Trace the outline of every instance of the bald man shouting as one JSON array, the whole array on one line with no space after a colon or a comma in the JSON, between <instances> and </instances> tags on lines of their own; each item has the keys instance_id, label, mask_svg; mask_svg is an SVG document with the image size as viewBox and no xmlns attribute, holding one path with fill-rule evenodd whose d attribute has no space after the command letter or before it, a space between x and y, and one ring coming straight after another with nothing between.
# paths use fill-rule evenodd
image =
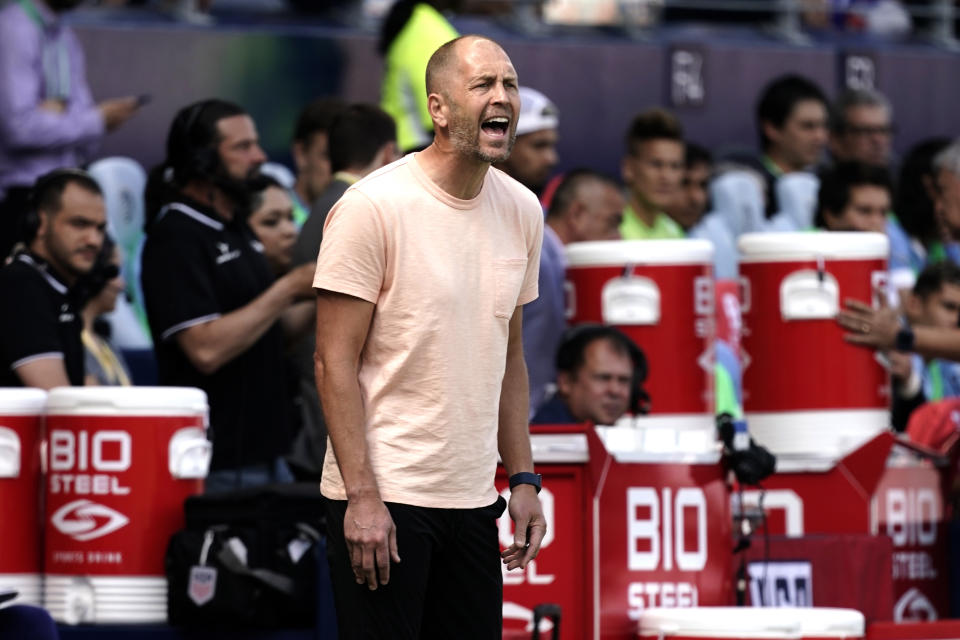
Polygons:
<instances>
[{"instance_id":1,"label":"bald man shouting","mask_svg":"<svg viewBox=\"0 0 960 640\"><path fill-rule=\"evenodd\" d=\"M520 107L517 73L501 46L484 37L464 36L439 47L428 64L426 84L436 139L427 149L386 166L354 184L328 214L314 285L318 292L316 380L330 435L320 489L328 499L329 546L340 638L500 638L502 625L502 561L509 569L524 567L538 552L546 527L539 499L540 479L533 471L527 421L528 386L521 339L522 306L536 298L543 215L535 194L491 165L509 157ZM509 513L516 529L512 545L500 553L496 521L506 506L494 486L498 452L510 477Z\"/></svg>"}]
</instances>

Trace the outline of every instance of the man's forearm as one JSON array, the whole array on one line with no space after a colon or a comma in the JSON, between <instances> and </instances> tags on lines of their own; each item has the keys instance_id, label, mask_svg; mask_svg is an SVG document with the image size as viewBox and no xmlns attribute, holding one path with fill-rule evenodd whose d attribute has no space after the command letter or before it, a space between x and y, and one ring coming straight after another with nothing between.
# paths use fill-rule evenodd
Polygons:
<instances>
[{"instance_id":1,"label":"man's forearm","mask_svg":"<svg viewBox=\"0 0 960 640\"><path fill-rule=\"evenodd\" d=\"M363 406L355 364L342 361L332 362L318 351L315 361L315 373L318 392L328 432L343 480L348 499L366 496L380 496L369 454L366 436Z\"/></svg>"},{"instance_id":2,"label":"man's forearm","mask_svg":"<svg viewBox=\"0 0 960 640\"><path fill-rule=\"evenodd\" d=\"M203 373L209 375L247 350L261 338L292 302L294 298L287 282L281 279L247 305L211 321L185 329L176 336L182 348L192 363Z\"/></svg>"},{"instance_id":3,"label":"man's forearm","mask_svg":"<svg viewBox=\"0 0 960 640\"><path fill-rule=\"evenodd\" d=\"M941 358L960 362L960 329L950 328L920 327L913 327L915 338L915 352L927 358Z\"/></svg>"},{"instance_id":4,"label":"man's forearm","mask_svg":"<svg viewBox=\"0 0 960 640\"><path fill-rule=\"evenodd\" d=\"M522 340L513 335L514 330L520 333L520 321L516 318L511 320L511 336L501 390L499 413L498 444L499 452L508 476L523 471L533 471L533 463L530 443L528 419L529 407L529 386L526 366L522 351ZM515 311L515 316L522 316L520 308Z\"/></svg>"}]
</instances>

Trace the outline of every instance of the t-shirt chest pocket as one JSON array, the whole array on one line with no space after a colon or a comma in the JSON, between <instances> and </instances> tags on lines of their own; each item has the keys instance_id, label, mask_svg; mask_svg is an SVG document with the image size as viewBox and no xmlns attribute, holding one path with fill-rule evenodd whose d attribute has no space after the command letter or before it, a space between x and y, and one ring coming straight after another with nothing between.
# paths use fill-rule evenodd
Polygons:
<instances>
[{"instance_id":1,"label":"t-shirt chest pocket","mask_svg":"<svg viewBox=\"0 0 960 640\"><path fill-rule=\"evenodd\" d=\"M494 309L494 315L499 318L511 318L516 307L526 269L527 258L517 258L515 259L503 259L494 261L495 292Z\"/></svg>"}]
</instances>

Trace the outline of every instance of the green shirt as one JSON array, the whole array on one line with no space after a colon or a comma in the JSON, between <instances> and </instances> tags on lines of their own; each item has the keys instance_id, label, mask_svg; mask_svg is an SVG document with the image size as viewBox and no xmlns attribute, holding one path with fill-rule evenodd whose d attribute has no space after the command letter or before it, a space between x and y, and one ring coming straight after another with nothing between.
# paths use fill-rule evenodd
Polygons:
<instances>
[{"instance_id":1,"label":"green shirt","mask_svg":"<svg viewBox=\"0 0 960 640\"><path fill-rule=\"evenodd\" d=\"M427 3L417 3L408 21L392 43L386 55L386 64L381 91L381 108L395 119L397 130L397 143L402 152L424 147L431 142L433 127L428 109L425 76L428 60L440 46L458 37L458 33L442 15Z\"/></svg>"},{"instance_id":2,"label":"green shirt","mask_svg":"<svg viewBox=\"0 0 960 640\"><path fill-rule=\"evenodd\" d=\"M685 237L683 229L673 220L663 212L658 212L652 226L649 226L639 218L631 206L627 205L623 213L623 219L619 229L623 240L670 239L681 239Z\"/></svg>"},{"instance_id":3,"label":"green shirt","mask_svg":"<svg viewBox=\"0 0 960 640\"><path fill-rule=\"evenodd\" d=\"M743 415L742 409L737 401L735 387L734 383L728 371L721 364L716 363L714 368L715 376L715 412L717 416L723 413L728 413L736 419L741 419Z\"/></svg>"}]
</instances>

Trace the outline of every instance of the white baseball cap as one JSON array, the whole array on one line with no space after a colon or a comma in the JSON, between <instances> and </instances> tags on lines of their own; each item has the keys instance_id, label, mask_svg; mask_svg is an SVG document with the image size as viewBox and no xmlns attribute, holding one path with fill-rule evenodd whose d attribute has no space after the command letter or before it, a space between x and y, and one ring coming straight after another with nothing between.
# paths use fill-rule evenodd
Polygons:
<instances>
[{"instance_id":1,"label":"white baseball cap","mask_svg":"<svg viewBox=\"0 0 960 640\"><path fill-rule=\"evenodd\" d=\"M518 89L521 100L521 107L516 129L516 135L522 135L548 129L554 129L558 127L559 117L559 112L555 104L543 94L531 88L522 86Z\"/></svg>"}]
</instances>

